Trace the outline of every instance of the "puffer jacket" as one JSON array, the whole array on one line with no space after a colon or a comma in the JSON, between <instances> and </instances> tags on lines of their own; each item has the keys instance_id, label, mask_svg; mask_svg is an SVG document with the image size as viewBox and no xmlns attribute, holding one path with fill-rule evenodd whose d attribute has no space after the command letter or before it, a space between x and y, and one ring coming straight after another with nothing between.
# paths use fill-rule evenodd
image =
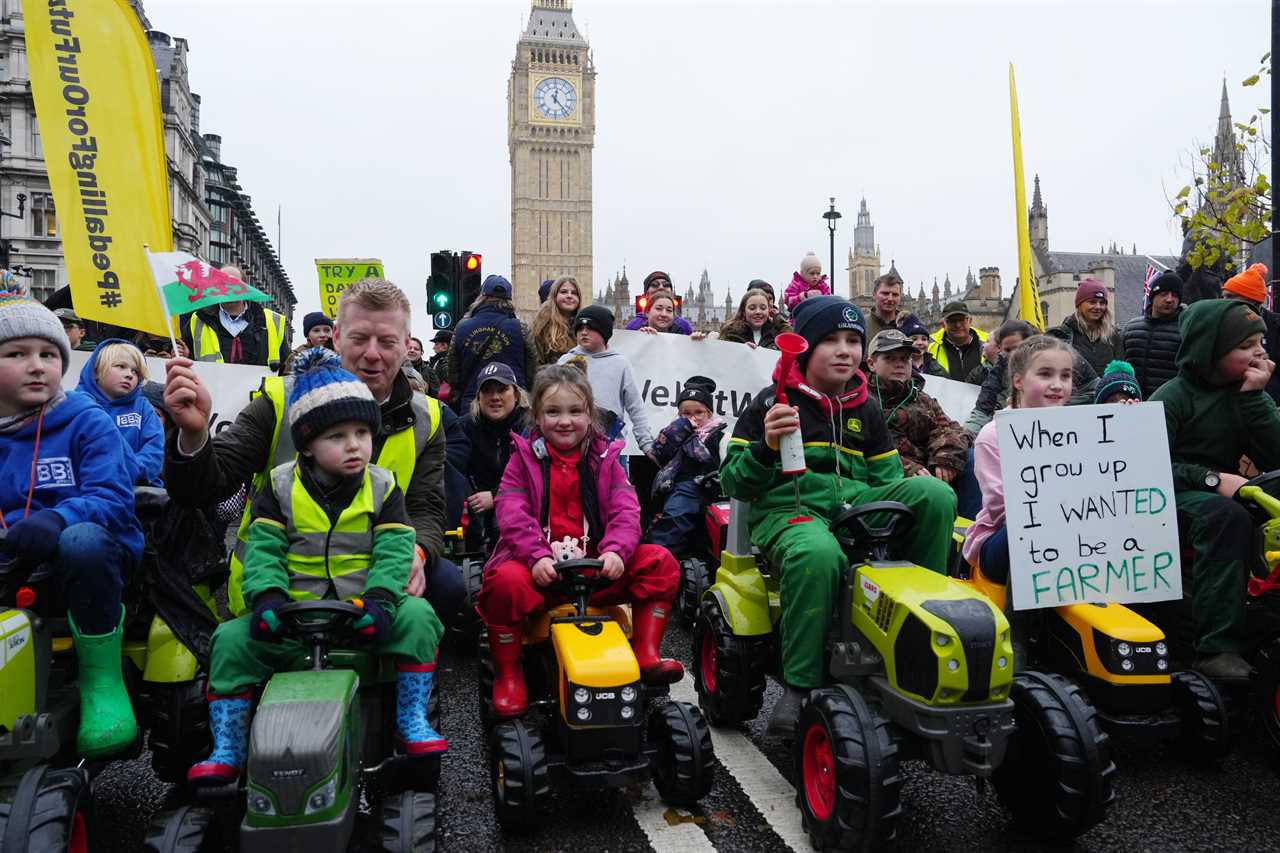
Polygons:
<instances>
[{"instance_id":1,"label":"puffer jacket","mask_svg":"<svg viewBox=\"0 0 1280 853\"><path fill-rule=\"evenodd\" d=\"M1158 319L1151 316L1150 306L1143 315L1131 319L1123 328L1123 348L1129 363L1133 366L1144 400L1150 399L1151 395L1162 385L1177 375L1176 357L1181 341L1179 322L1180 306L1178 314L1166 319Z\"/></svg>"},{"instance_id":2,"label":"puffer jacket","mask_svg":"<svg viewBox=\"0 0 1280 853\"><path fill-rule=\"evenodd\" d=\"M512 559L531 568L542 557L555 559L546 535L542 514L544 495L549 486L543 463L549 456L542 436L536 431L528 439L513 434L511 455L495 500L496 516L501 520L499 540L486 565L486 572ZM591 476L579 478L584 490L583 503L589 526L599 525L602 529L598 535L592 531L594 553L614 552L628 564L640 540L641 530L638 497L619 461L624 445L622 441L609 442L597 436L583 459Z\"/></svg>"}]
</instances>

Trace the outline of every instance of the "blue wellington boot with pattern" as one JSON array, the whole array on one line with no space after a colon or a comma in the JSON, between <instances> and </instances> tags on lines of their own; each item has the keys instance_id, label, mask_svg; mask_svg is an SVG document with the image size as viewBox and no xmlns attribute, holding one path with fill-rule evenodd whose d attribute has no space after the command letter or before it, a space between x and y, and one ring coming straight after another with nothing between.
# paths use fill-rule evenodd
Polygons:
<instances>
[{"instance_id":1,"label":"blue wellington boot with pattern","mask_svg":"<svg viewBox=\"0 0 1280 853\"><path fill-rule=\"evenodd\" d=\"M251 694L246 693L230 696L209 696L209 717L214 746L209 758L192 766L188 773L188 782L197 785L217 785L235 782L246 762L251 711Z\"/></svg>"},{"instance_id":2,"label":"blue wellington boot with pattern","mask_svg":"<svg viewBox=\"0 0 1280 853\"><path fill-rule=\"evenodd\" d=\"M446 751L448 746L447 740L433 729L429 721L427 710L433 682L435 664L418 664L398 663L397 668L397 736L401 740L408 755L424 755Z\"/></svg>"}]
</instances>

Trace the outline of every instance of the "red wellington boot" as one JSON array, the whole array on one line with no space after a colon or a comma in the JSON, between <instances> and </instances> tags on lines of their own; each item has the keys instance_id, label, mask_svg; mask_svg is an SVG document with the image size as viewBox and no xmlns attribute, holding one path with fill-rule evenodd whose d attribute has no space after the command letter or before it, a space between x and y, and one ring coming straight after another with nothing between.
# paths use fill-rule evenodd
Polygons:
<instances>
[{"instance_id":1,"label":"red wellington boot","mask_svg":"<svg viewBox=\"0 0 1280 853\"><path fill-rule=\"evenodd\" d=\"M652 684L670 684L680 681L685 673L680 661L660 658L659 648L671 607L670 602L649 601L633 605L632 616L632 644L643 681Z\"/></svg>"},{"instance_id":2,"label":"red wellington boot","mask_svg":"<svg viewBox=\"0 0 1280 853\"><path fill-rule=\"evenodd\" d=\"M493 703L495 716L502 718L513 718L524 714L528 706L527 690L521 665L522 641L521 632L517 628L489 626L488 630L490 654L494 665Z\"/></svg>"}]
</instances>

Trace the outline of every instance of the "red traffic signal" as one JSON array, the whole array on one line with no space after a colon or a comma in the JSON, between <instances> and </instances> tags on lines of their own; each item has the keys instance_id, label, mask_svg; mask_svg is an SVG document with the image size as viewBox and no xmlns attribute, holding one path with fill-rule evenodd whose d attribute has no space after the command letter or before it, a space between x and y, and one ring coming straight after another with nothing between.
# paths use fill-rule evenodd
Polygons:
<instances>
[{"instance_id":1,"label":"red traffic signal","mask_svg":"<svg viewBox=\"0 0 1280 853\"><path fill-rule=\"evenodd\" d=\"M471 254L466 256L464 265L467 272L473 272L477 270L481 267L481 256L477 254Z\"/></svg>"}]
</instances>

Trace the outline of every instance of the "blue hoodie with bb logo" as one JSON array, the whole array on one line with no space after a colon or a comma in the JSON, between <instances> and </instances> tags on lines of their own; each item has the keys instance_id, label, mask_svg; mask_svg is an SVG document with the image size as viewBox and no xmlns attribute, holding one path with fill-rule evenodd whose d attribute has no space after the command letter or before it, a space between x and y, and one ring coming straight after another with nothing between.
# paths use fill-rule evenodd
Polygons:
<instances>
[{"instance_id":1,"label":"blue hoodie with bb logo","mask_svg":"<svg viewBox=\"0 0 1280 853\"><path fill-rule=\"evenodd\" d=\"M151 405L140 393L143 380L129 393L119 398L111 398L97 385L95 371L100 352L108 344L129 344L121 339L108 339L99 344L82 368L77 386L73 393L85 395L96 402L110 417L132 453L133 474L130 481L137 485L163 486L161 477L164 457L164 434L161 422Z\"/></svg>"}]
</instances>

